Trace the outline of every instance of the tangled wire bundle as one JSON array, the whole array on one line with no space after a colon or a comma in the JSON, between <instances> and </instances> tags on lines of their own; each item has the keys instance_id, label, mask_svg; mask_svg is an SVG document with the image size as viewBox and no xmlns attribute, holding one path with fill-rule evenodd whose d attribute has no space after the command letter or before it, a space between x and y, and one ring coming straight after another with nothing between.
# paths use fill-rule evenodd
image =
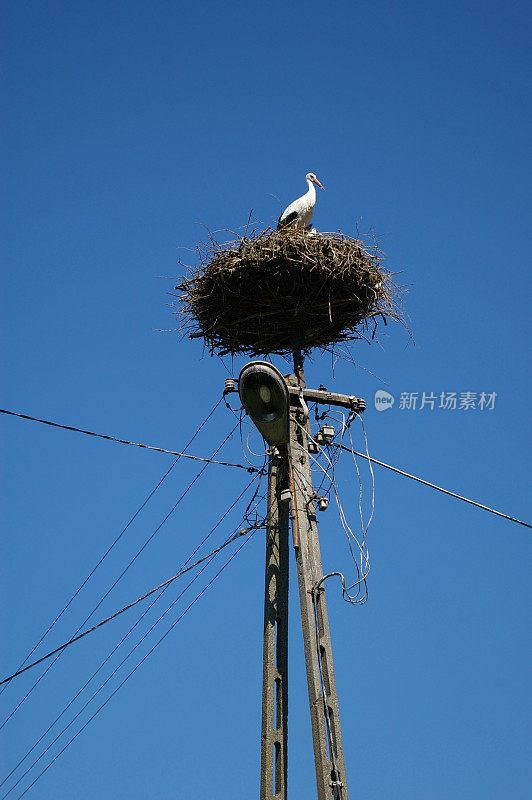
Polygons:
<instances>
[{"instance_id":1,"label":"tangled wire bundle","mask_svg":"<svg viewBox=\"0 0 532 800\"><path fill-rule=\"evenodd\" d=\"M397 292L390 273L383 270L377 248L367 248L361 241L338 234L310 234L301 230L286 229L250 235L228 244L219 244L212 237L208 244L199 248L200 264L176 286L181 327L192 338L203 337L211 353L259 356L265 354L288 355L292 350L295 335L304 355L314 348L325 349L336 343L361 338L374 338L378 321L403 318L396 301Z\"/></svg>"}]
</instances>

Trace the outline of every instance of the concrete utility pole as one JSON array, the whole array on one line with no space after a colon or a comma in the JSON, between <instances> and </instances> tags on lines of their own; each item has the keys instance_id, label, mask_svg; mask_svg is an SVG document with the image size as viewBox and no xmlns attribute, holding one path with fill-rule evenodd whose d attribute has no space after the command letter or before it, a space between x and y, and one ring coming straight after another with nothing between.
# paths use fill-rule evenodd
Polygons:
<instances>
[{"instance_id":1,"label":"concrete utility pole","mask_svg":"<svg viewBox=\"0 0 532 800\"><path fill-rule=\"evenodd\" d=\"M322 583L323 575L307 439L310 429L307 419L303 425L293 412L290 417L290 457L293 475L292 502L296 518L299 546L295 549L299 590L311 720L318 796L318 800L348 800L348 795L332 651L324 587Z\"/></svg>"},{"instance_id":2,"label":"concrete utility pole","mask_svg":"<svg viewBox=\"0 0 532 800\"><path fill-rule=\"evenodd\" d=\"M268 495L264 621L261 766L260 800L287 800L287 722L288 700L288 613L289 563L288 528L288 500L281 500L282 483L286 484L286 466L278 451L274 447L270 453Z\"/></svg>"}]
</instances>

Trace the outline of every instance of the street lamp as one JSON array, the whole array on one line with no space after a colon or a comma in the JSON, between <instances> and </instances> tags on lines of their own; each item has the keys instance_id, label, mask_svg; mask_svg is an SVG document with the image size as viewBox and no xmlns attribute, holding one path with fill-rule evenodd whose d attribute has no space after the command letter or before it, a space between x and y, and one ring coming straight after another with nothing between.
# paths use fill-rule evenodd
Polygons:
<instances>
[{"instance_id":1,"label":"street lamp","mask_svg":"<svg viewBox=\"0 0 532 800\"><path fill-rule=\"evenodd\" d=\"M289 440L289 393L282 374L272 365L267 362L257 361L249 363L243 367L240 373L238 383L238 389L241 401L246 411L262 435L269 445L279 447L287 444Z\"/></svg>"}]
</instances>

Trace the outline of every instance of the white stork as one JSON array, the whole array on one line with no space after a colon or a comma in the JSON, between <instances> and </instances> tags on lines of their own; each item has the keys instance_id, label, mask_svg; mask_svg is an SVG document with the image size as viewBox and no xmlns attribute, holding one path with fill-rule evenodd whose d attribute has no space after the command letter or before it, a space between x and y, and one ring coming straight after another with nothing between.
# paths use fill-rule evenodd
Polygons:
<instances>
[{"instance_id":1,"label":"white stork","mask_svg":"<svg viewBox=\"0 0 532 800\"><path fill-rule=\"evenodd\" d=\"M316 198L316 194L314 184L326 191L314 173L307 173L306 178L308 186L308 191L302 196L291 203L284 211L279 218L278 223L277 230L287 227L292 227L298 229L304 229L310 224L313 214Z\"/></svg>"}]
</instances>

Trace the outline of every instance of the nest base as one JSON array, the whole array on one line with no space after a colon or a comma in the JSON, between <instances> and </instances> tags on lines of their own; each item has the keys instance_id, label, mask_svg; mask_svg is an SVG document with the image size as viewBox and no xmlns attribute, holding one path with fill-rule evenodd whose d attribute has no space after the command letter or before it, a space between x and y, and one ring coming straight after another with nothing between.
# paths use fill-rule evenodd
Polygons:
<instances>
[{"instance_id":1,"label":"nest base","mask_svg":"<svg viewBox=\"0 0 532 800\"><path fill-rule=\"evenodd\" d=\"M304 355L314 348L325 349L335 343L368 337L379 320L398 319L400 314L394 300L395 294L391 275L383 269L377 248L367 248L361 241L338 234L315 234L287 229L276 232L270 231L222 245L212 241L201 254L203 263L176 286L180 303L179 315L184 318L184 326L191 338L203 337L210 351L225 354L246 354L254 357L266 354L290 355L296 345Z\"/></svg>"}]
</instances>

